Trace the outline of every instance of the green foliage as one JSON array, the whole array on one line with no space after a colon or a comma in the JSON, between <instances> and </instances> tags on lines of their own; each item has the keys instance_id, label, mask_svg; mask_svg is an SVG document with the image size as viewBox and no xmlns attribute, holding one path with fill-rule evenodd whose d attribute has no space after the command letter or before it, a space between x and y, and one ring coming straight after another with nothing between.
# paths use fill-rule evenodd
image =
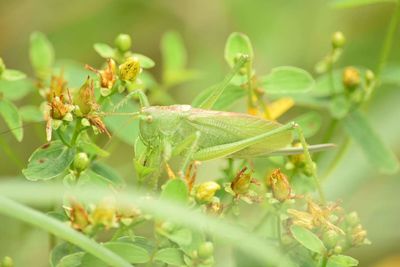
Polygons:
<instances>
[{"instance_id":1,"label":"green foliage","mask_svg":"<svg viewBox=\"0 0 400 267\"><path fill-rule=\"evenodd\" d=\"M290 228L294 238L305 247L310 250L317 253L321 254L325 252L327 250L326 249L322 241L313 233L307 229L296 225L294 225Z\"/></svg>"},{"instance_id":2,"label":"green foliage","mask_svg":"<svg viewBox=\"0 0 400 267\"><path fill-rule=\"evenodd\" d=\"M398 1L396 0L336 0L332 1L332 3L333 6L339 8L349 8L361 6L369 5L377 3L395 3Z\"/></svg>"},{"instance_id":3,"label":"green foliage","mask_svg":"<svg viewBox=\"0 0 400 267\"><path fill-rule=\"evenodd\" d=\"M5 197L0 197L0 212L44 229L66 241L52 248L50 263L52 267L91 266L130 266L134 264L214 267L214 247L220 246L218 240L227 241L245 253L246 264L251 256L261 266L295 266L294 260L302 266L357 266L357 260L345 255L348 249L370 243L356 213L347 213L337 204L327 200L316 171L320 161L314 162L311 153L333 146L326 144L308 146L305 137L326 142L335 140L336 126L345 130L345 140L351 138L360 144L369 161L384 173L398 172L399 164L394 154L377 134L363 113L376 88L382 84L397 84L397 66L392 65L375 74L363 67L337 67L347 40L341 32L336 32L331 39L331 50L316 66L316 80L305 70L292 66L276 67L259 76L254 67L256 60L250 38L242 33L231 33L225 45L224 57L231 69L223 80L198 93L191 105L177 105L170 90L198 77L198 72L187 68L188 56L182 37L176 32L166 32L161 40L162 78L159 82L149 69L156 65L152 59L135 51L129 34L121 34L116 37L113 47L104 43L96 43L93 48L105 61L100 70L71 61L56 61L52 45L44 34L37 32L31 35L30 59L37 78L35 82L18 71L9 69L0 60L0 114L19 142L23 139L22 121L33 122L46 121L45 131L48 142L34 151L22 172L28 180L40 182L53 179L54 186L41 182L38 191L22 183L19 191L12 190L7 194L33 204L54 203L58 206L46 215L21 205ZM114 151L100 134L117 138L132 147L133 161L126 168L127 182L110 164ZM207 181L198 182L196 178L199 161L223 159L227 167L219 174L211 173ZM12 101L21 100L30 93L37 93L41 103L29 103L19 108ZM253 209L264 215L253 229L246 212ZM339 150L333 163L328 162L327 172L331 171L342 154ZM288 111L295 106L302 106L300 117ZM362 1L336 1L341 5L355 5ZM230 111L235 103L248 114ZM136 236L139 225L149 231L143 231L145 236ZM326 110L329 126L321 117L322 108ZM321 139L320 130L326 126L328 130ZM0 186L2 193L13 187Z\"/></svg>"},{"instance_id":4,"label":"green foliage","mask_svg":"<svg viewBox=\"0 0 400 267\"><path fill-rule=\"evenodd\" d=\"M278 67L271 70L269 74L261 78L262 82L261 83L265 89L266 93L271 94L280 94L303 93L307 92L312 89L314 85L314 81L310 74L303 70L298 68L292 67Z\"/></svg>"},{"instance_id":5,"label":"green foliage","mask_svg":"<svg viewBox=\"0 0 400 267\"><path fill-rule=\"evenodd\" d=\"M55 53L52 45L44 34L40 32L35 32L31 34L30 41L30 47L29 54L31 63L34 70L36 74L39 78L46 78L50 75L51 69L54 63Z\"/></svg>"},{"instance_id":6,"label":"green foliage","mask_svg":"<svg viewBox=\"0 0 400 267\"><path fill-rule=\"evenodd\" d=\"M17 107L11 102L5 99L1 100L0 101L0 114L9 127L9 128L13 130L12 132L18 141L22 141L23 136L22 119L20 114L18 111Z\"/></svg>"},{"instance_id":7,"label":"green foliage","mask_svg":"<svg viewBox=\"0 0 400 267\"><path fill-rule=\"evenodd\" d=\"M346 132L360 145L371 164L375 166L385 173L393 173L397 172L399 168L399 164L398 160L394 154L385 144L380 138L369 124L367 120L363 114L357 111L352 111L343 121Z\"/></svg>"},{"instance_id":8,"label":"green foliage","mask_svg":"<svg viewBox=\"0 0 400 267\"><path fill-rule=\"evenodd\" d=\"M70 148L59 141L54 141L40 147L30 156L29 161L27 168L22 171L26 178L33 181L44 180L48 180L56 177L61 174L65 172L72 162L74 158L76 151Z\"/></svg>"}]
</instances>

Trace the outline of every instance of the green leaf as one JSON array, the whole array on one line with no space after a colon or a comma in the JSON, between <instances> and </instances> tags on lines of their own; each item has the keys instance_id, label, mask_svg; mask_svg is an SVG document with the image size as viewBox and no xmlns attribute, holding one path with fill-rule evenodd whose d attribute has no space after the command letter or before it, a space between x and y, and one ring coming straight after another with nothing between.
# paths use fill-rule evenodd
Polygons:
<instances>
[{"instance_id":1,"label":"green leaf","mask_svg":"<svg viewBox=\"0 0 400 267\"><path fill-rule=\"evenodd\" d=\"M1 100L0 101L0 115L2 116L9 128L12 132L17 140L20 141L22 140L23 136L22 119L18 111L18 110L13 103L5 99Z\"/></svg>"},{"instance_id":2,"label":"green leaf","mask_svg":"<svg viewBox=\"0 0 400 267\"><path fill-rule=\"evenodd\" d=\"M0 93L3 94L4 98L6 98L10 100L18 100L22 98L28 94L29 93L35 90L35 88L32 81L25 79L15 81L11 81L1 80L0 78Z\"/></svg>"},{"instance_id":3,"label":"green leaf","mask_svg":"<svg viewBox=\"0 0 400 267\"><path fill-rule=\"evenodd\" d=\"M305 138L309 138L315 135L319 130L321 126L322 120L322 118L320 114L316 112L312 111L307 113L306 113L295 118L294 121L300 125L303 131L304 136Z\"/></svg>"},{"instance_id":4,"label":"green leaf","mask_svg":"<svg viewBox=\"0 0 400 267\"><path fill-rule=\"evenodd\" d=\"M309 73L302 69L294 67L286 66L274 68L268 75L261 78L261 83L265 90L267 94L280 94L301 93L305 93L309 91L314 87L315 83L312 77Z\"/></svg>"},{"instance_id":5,"label":"green leaf","mask_svg":"<svg viewBox=\"0 0 400 267\"><path fill-rule=\"evenodd\" d=\"M322 241L313 233L309 230L300 226L294 225L293 224L290 228L294 238L305 247L310 250L317 253L322 253L327 250L326 249Z\"/></svg>"},{"instance_id":6,"label":"green leaf","mask_svg":"<svg viewBox=\"0 0 400 267\"><path fill-rule=\"evenodd\" d=\"M183 255L182 251L176 248L166 248L158 251L157 252L154 257L154 260L159 261L165 263L169 265L181 266L184 265L183 256Z\"/></svg>"},{"instance_id":7,"label":"green leaf","mask_svg":"<svg viewBox=\"0 0 400 267\"><path fill-rule=\"evenodd\" d=\"M161 41L161 50L163 62L163 68L164 72L173 72L182 70L186 67L187 55L183 40L179 33L173 31L169 31L164 34Z\"/></svg>"},{"instance_id":8,"label":"green leaf","mask_svg":"<svg viewBox=\"0 0 400 267\"><path fill-rule=\"evenodd\" d=\"M121 187L125 185L125 181L113 168L108 165L107 165L104 163L96 161L96 163L95 161L91 167L91 168L94 172L104 177L116 186Z\"/></svg>"},{"instance_id":9,"label":"green leaf","mask_svg":"<svg viewBox=\"0 0 400 267\"><path fill-rule=\"evenodd\" d=\"M397 172L399 169L399 164L398 160L395 155L379 136L373 128L372 128L364 114L363 114L358 111L353 111L346 116L343 121L344 127L346 131L352 138L356 142L360 145L371 164L378 168L382 172L390 174Z\"/></svg>"},{"instance_id":10,"label":"green leaf","mask_svg":"<svg viewBox=\"0 0 400 267\"><path fill-rule=\"evenodd\" d=\"M151 68L155 66L155 62L150 58L144 55L135 53L132 56L138 59L139 63L140 63L140 67L147 69L147 68Z\"/></svg>"},{"instance_id":11,"label":"green leaf","mask_svg":"<svg viewBox=\"0 0 400 267\"><path fill-rule=\"evenodd\" d=\"M192 233L189 229L183 228L178 228L171 232L162 232L161 234L168 238L168 239L182 247L190 245L190 244L192 241Z\"/></svg>"},{"instance_id":12,"label":"green leaf","mask_svg":"<svg viewBox=\"0 0 400 267\"><path fill-rule=\"evenodd\" d=\"M398 1L396 0L336 0L332 1L331 5L337 8L349 8L361 6L369 5L377 3L387 3L392 2L390 3L395 3Z\"/></svg>"},{"instance_id":13,"label":"green leaf","mask_svg":"<svg viewBox=\"0 0 400 267\"><path fill-rule=\"evenodd\" d=\"M145 263L149 261L150 260L150 256L147 250L139 246L133 244L122 242L109 242L104 244L104 246L119 255L124 259L131 263Z\"/></svg>"},{"instance_id":14,"label":"green leaf","mask_svg":"<svg viewBox=\"0 0 400 267\"><path fill-rule=\"evenodd\" d=\"M1 78L8 81L14 81L24 79L26 78L26 74L20 71L11 69L7 69L2 73Z\"/></svg>"},{"instance_id":15,"label":"green leaf","mask_svg":"<svg viewBox=\"0 0 400 267\"><path fill-rule=\"evenodd\" d=\"M225 59L229 65L229 66L234 67L236 60L239 55L248 55L251 61L254 56L253 48L250 40L248 36L242 33L236 32L234 32L229 36L225 45L225 49L224 53Z\"/></svg>"},{"instance_id":16,"label":"green leaf","mask_svg":"<svg viewBox=\"0 0 400 267\"><path fill-rule=\"evenodd\" d=\"M58 265L62 258L63 258L68 255L73 254L80 251L80 249L76 246L72 244L67 242L63 242L55 246L51 252L50 257L50 263L51 267L53 267L58 266Z\"/></svg>"},{"instance_id":17,"label":"green leaf","mask_svg":"<svg viewBox=\"0 0 400 267\"><path fill-rule=\"evenodd\" d=\"M400 65L398 64L393 64L386 66L383 70L380 78L382 83L385 84L391 84L400 85Z\"/></svg>"},{"instance_id":18,"label":"green leaf","mask_svg":"<svg viewBox=\"0 0 400 267\"><path fill-rule=\"evenodd\" d=\"M61 142L57 140L44 145L35 150L35 152L30 156L29 161L27 168L23 169L22 172L27 179L33 181L44 180L48 180L54 178L59 175L66 171L69 166L72 162L76 153L75 149L67 147Z\"/></svg>"},{"instance_id":19,"label":"green leaf","mask_svg":"<svg viewBox=\"0 0 400 267\"><path fill-rule=\"evenodd\" d=\"M84 252L77 252L63 257L60 261L56 266L57 267L77 267L81 266L81 262L83 257L85 254Z\"/></svg>"},{"instance_id":20,"label":"green leaf","mask_svg":"<svg viewBox=\"0 0 400 267\"><path fill-rule=\"evenodd\" d=\"M239 86L230 84L227 87L223 92L221 96L218 98L217 102L213 105L213 109L218 110L225 110L229 108L238 100L246 96L247 95L246 90ZM197 107L202 103L214 92L216 86L212 86L204 90L193 100L192 105L193 107Z\"/></svg>"},{"instance_id":21,"label":"green leaf","mask_svg":"<svg viewBox=\"0 0 400 267\"><path fill-rule=\"evenodd\" d=\"M336 96L330 101L328 107L332 117L338 119L342 119L347 115L351 108L352 103L350 101L345 95L341 94Z\"/></svg>"},{"instance_id":22,"label":"green leaf","mask_svg":"<svg viewBox=\"0 0 400 267\"><path fill-rule=\"evenodd\" d=\"M123 242L109 242L104 244L105 247L121 257L122 258L131 263L145 263L150 260L150 256L147 250L139 246L135 245L131 243ZM89 267L102 267L104 266L106 267L109 266L97 258L87 253L82 260L82 266Z\"/></svg>"},{"instance_id":23,"label":"green leaf","mask_svg":"<svg viewBox=\"0 0 400 267\"><path fill-rule=\"evenodd\" d=\"M115 56L115 49L108 45L109 44L101 43L95 43L94 45L94 49L101 57L106 58L114 58Z\"/></svg>"},{"instance_id":24,"label":"green leaf","mask_svg":"<svg viewBox=\"0 0 400 267\"><path fill-rule=\"evenodd\" d=\"M160 199L165 200L178 202L182 203L186 203L188 201L189 193L188 188L186 184L183 180L179 179L172 179L167 182L164 187L163 191L161 192Z\"/></svg>"},{"instance_id":25,"label":"green leaf","mask_svg":"<svg viewBox=\"0 0 400 267\"><path fill-rule=\"evenodd\" d=\"M30 48L29 53L31 64L37 75L42 78L46 77L50 74L54 61L54 50L52 45L45 35L40 32L33 32L30 37Z\"/></svg>"},{"instance_id":26,"label":"green leaf","mask_svg":"<svg viewBox=\"0 0 400 267\"><path fill-rule=\"evenodd\" d=\"M20 108L19 107L19 112L21 116L23 121L28 122L43 122L44 120L44 116L42 112L39 108L39 107L31 105L27 105Z\"/></svg>"},{"instance_id":27,"label":"green leaf","mask_svg":"<svg viewBox=\"0 0 400 267\"><path fill-rule=\"evenodd\" d=\"M349 256L343 255L331 255L333 256L329 257L327 264L327 267L347 267L358 266L359 261Z\"/></svg>"}]
</instances>

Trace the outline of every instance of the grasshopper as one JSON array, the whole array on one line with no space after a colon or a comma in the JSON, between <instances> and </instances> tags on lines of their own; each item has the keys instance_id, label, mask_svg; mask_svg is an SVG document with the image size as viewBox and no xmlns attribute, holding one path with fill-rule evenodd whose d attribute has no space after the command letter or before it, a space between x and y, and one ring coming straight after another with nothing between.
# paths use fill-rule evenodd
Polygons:
<instances>
[{"instance_id":1,"label":"grasshopper","mask_svg":"<svg viewBox=\"0 0 400 267\"><path fill-rule=\"evenodd\" d=\"M154 169L159 169L163 162L167 164L171 157L176 156L182 157L178 174L182 176L189 163L193 161L204 161L222 158L238 158L242 159L258 157L265 157L275 155L285 155L305 153L309 156L309 151L316 151L323 150L332 146L330 144L307 146L298 124L291 122L284 125L258 117L246 114L233 112L215 111L211 109L233 77L248 60L247 56L242 56L233 69L206 99L196 108L189 105L151 106L145 94L140 90L136 90L127 95L126 100L135 95L139 98L141 108L139 112L130 113L128 114L139 118L139 136L136 141L137 147L143 147L142 151L136 150L135 166L140 169L139 176L145 177L149 173L154 173ZM293 140L293 132L296 128L304 148L295 148L289 147Z\"/></svg>"}]
</instances>

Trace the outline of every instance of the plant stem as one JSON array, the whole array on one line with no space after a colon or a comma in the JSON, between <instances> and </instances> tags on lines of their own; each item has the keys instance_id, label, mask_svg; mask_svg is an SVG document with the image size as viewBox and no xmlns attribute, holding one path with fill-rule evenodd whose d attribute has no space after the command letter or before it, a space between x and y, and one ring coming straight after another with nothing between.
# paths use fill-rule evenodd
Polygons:
<instances>
[{"instance_id":1,"label":"plant stem","mask_svg":"<svg viewBox=\"0 0 400 267\"><path fill-rule=\"evenodd\" d=\"M326 204L326 199L319 180L317 176L317 171L308 149L308 145L306 142L302 129L298 126L296 129L301 142L302 146L304 150L304 154L306 159L306 163L309 167L311 171L311 175L313 179L317 189L322 204Z\"/></svg>"},{"instance_id":2,"label":"plant stem","mask_svg":"<svg viewBox=\"0 0 400 267\"><path fill-rule=\"evenodd\" d=\"M377 70L377 74L376 76L379 83L380 78L380 74L381 76L383 70L386 65L391 49L393 41L393 40L399 20L400 14L400 5L397 0L395 10L391 18L387 31L385 38L380 55L380 57Z\"/></svg>"},{"instance_id":3,"label":"plant stem","mask_svg":"<svg viewBox=\"0 0 400 267\"><path fill-rule=\"evenodd\" d=\"M248 109L250 112L254 112L255 107L256 107L253 100L253 94L254 96L252 85L252 64L251 59L250 61L246 63L247 84L248 94Z\"/></svg>"},{"instance_id":4,"label":"plant stem","mask_svg":"<svg viewBox=\"0 0 400 267\"><path fill-rule=\"evenodd\" d=\"M81 119L77 119L73 135L71 141L71 146L75 146L77 139L80 133L81 127Z\"/></svg>"},{"instance_id":5,"label":"plant stem","mask_svg":"<svg viewBox=\"0 0 400 267\"><path fill-rule=\"evenodd\" d=\"M81 234L59 221L37 211L5 197L0 196L0 213L7 216L20 220L45 230L71 243L76 245L82 249L110 265L116 267L131 267L131 265L119 256L92 240Z\"/></svg>"},{"instance_id":6,"label":"plant stem","mask_svg":"<svg viewBox=\"0 0 400 267\"><path fill-rule=\"evenodd\" d=\"M323 257L321 263L320 267L321 266L322 267L326 267L328 259L328 257L325 253L322 257Z\"/></svg>"},{"instance_id":7,"label":"plant stem","mask_svg":"<svg viewBox=\"0 0 400 267\"><path fill-rule=\"evenodd\" d=\"M65 139L63 135L59 129L57 129L56 132L57 135L64 145L69 146L67 147L71 147L71 146Z\"/></svg>"}]
</instances>

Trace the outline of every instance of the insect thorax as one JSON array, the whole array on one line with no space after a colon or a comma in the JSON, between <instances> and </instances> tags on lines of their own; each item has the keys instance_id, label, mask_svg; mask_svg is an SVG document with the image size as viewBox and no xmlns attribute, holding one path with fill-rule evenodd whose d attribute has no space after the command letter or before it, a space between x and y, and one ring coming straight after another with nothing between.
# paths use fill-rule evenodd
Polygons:
<instances>
[{"instance_id":1,"label":"insect thorax","mask_svg":"<svg viewBox=\"0 0 400 267\"><path fill-rule=\"evenodd\" d=\"M159 140L167 138L170 139L175 139L181 136L182 126L184 123L184 118L189 114L192 107L189 105L172 105L170 106L153 106L145 108L142 111L143 118L140 121L140 132L142 140L146 143L150 144Z\"/></svg>"}]
</instances>

